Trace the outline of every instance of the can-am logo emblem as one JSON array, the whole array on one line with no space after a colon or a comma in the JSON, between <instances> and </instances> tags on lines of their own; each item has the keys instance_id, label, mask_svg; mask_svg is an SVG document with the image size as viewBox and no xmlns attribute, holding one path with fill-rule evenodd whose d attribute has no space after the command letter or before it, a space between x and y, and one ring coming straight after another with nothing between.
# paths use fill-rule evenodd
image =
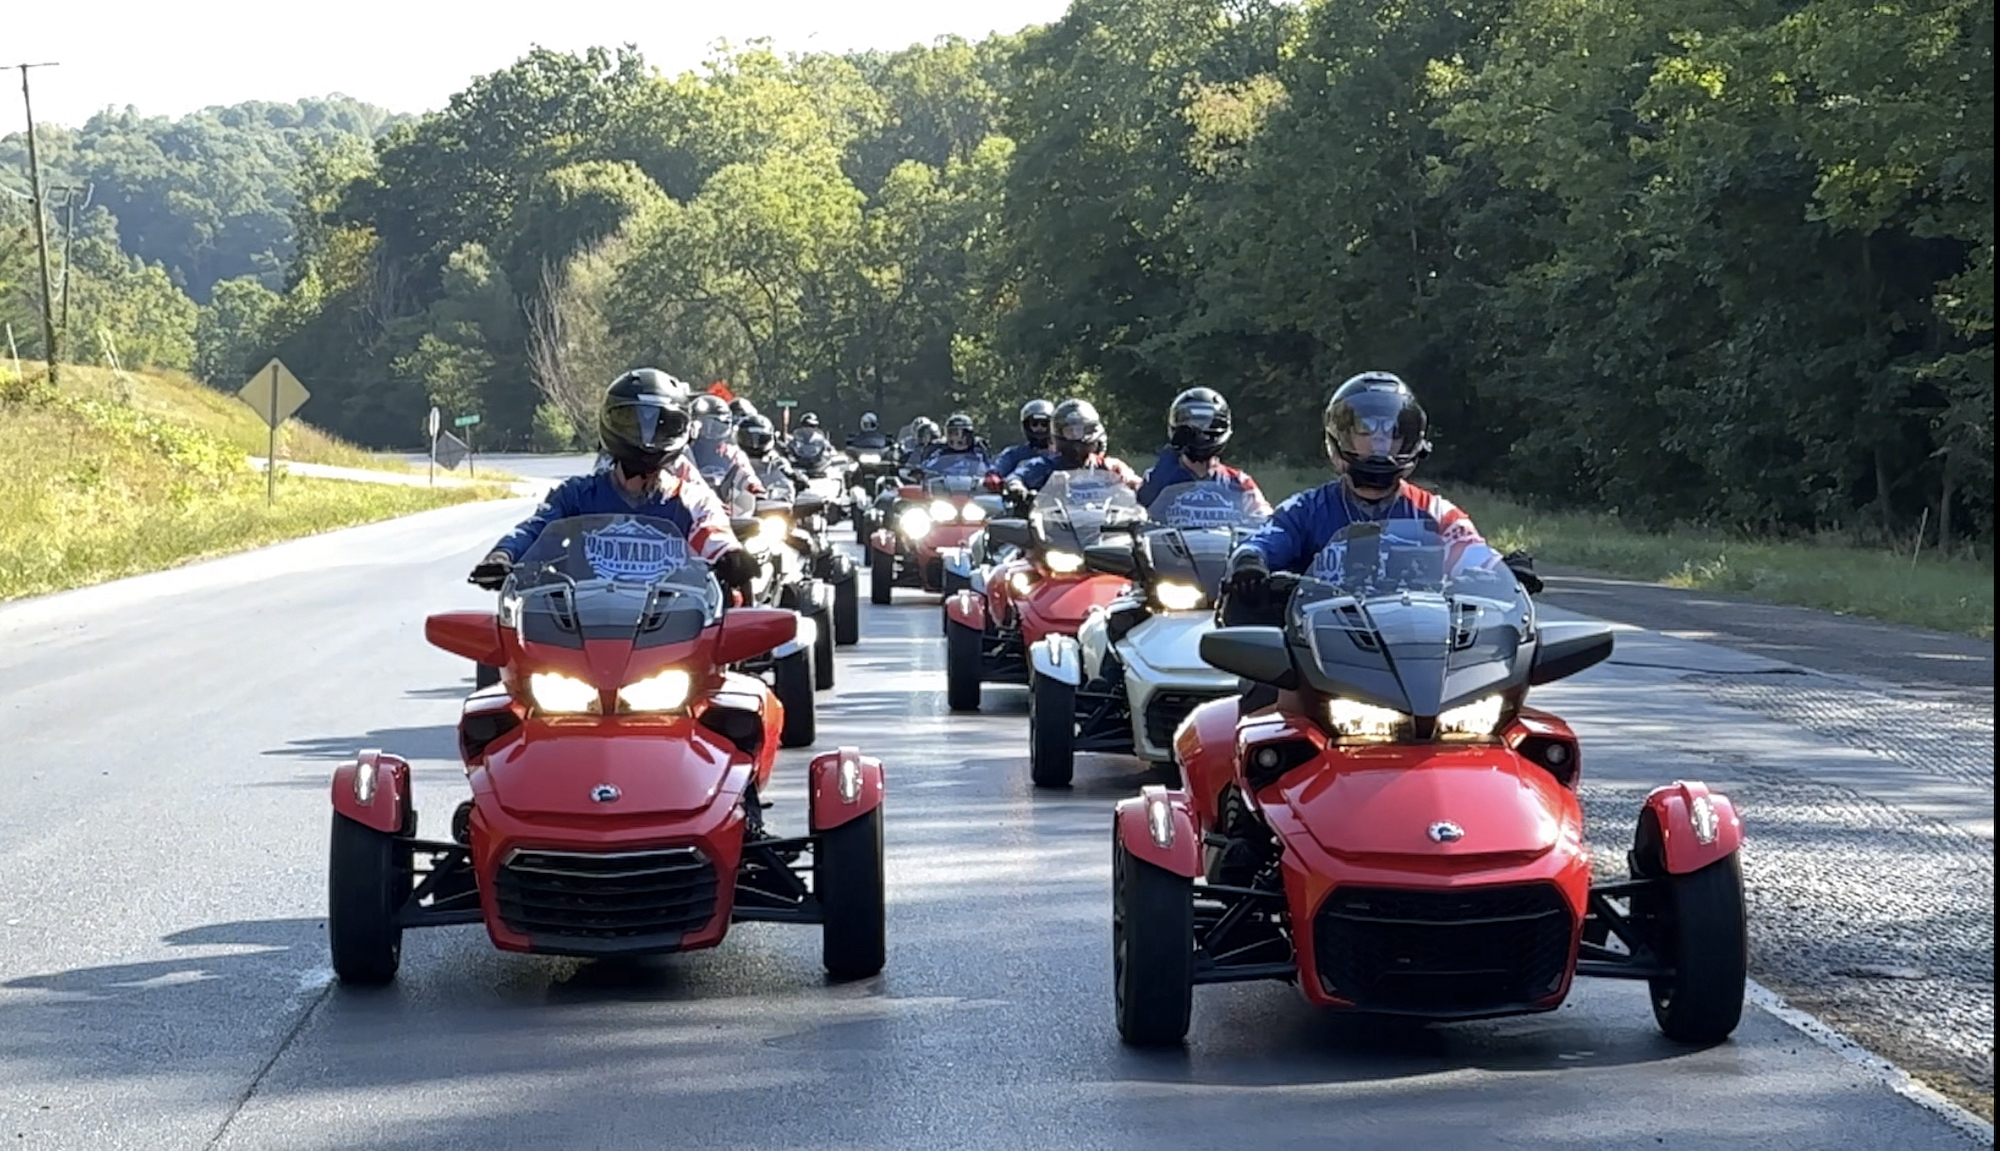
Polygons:
<instances>
[{"instance_id":1,"label":"can-am logo emblem","mask_svg":"<svg viewBox=\"0 0 2000 1151\"><path fill-rule=\"evenodd\" d=\"M689 561L686 540L677 534L663 531L637 520L624 520L601 530L585 534L583 542L586 557L598 578L611 579L629 578L654 579L684 566Z\"/></svg>"},{"instance_id":2,"label":"can-am logo emblem","mask_svg":"<svg viewBox=\"0 0 2000 1151\"><path fill-rule=\"evenodd\" d=\"M1463 838L1465 833L1461 826L1449 821L1440 821L1430 825L1427 832L1430 839L1440 844L1457 842Z\"/></svg>"},{"instance_id":3,"label":"can-am logo emblem","mask_svg":"<svg viewBox=\"0 0 2000 1151\"><path fill-rule=\"evenodd\" d=\"M599 784L592 789L591 798L594 802L603 803L613 802L621 798L623 792L617 787L610 784Z\"/></svg>"}]
</instances>

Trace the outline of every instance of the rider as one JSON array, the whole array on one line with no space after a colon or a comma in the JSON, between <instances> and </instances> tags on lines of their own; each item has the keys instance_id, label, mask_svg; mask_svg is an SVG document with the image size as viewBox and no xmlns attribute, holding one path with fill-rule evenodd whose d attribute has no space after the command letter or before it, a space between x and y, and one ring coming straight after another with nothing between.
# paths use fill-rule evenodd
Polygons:
<instances>
[{"instance_id":1,"label":"rider","mask_svg":"<svg viewBox=\"0 0 2000 1151\"><path fill-rule=\"evenodd\" d=\"M1095 468L1103 468L1128 487L1137 487L1141 478L1123 461L1106 454L1108 438L1102 421L1093 405L1083 399L1071 398L1057 405L1052 418L1053 454L1034 456L1018 466L1008 475L1003 489L1009 503L1019 506L1028 502L1029 493L1040 490L1056 472Z\"/></svg>"},{"instance_id":2,"label":"rider","mask_svg":"<svg viewBox=\"0 0 2000 1151\"><path fill-rule=\"evenodd\" d=\"M741 396L734 396L728 402L728 407L732 423L739 425L746 419L759 414L758 410L750 400Z\"/></svg>"},{"instance_id":3,"label":"rider","mask_svg":"<svg viewBox=\"0 0 2000 1151\"><path fill-rule=\"evenodd\" d=\"M1024 437L1023 442L1006 447L994 462L989 475L989 487L996 488L1023 463L1032 458L1051 453L1052 429L1055 405L1045 398L1035 398L1024 404L1020 411L1020 421Z\"/></svg>"},{"instance_id":4,"label":"rider","mask_svg":"<svg viewBox=\"0 0 2000 1151\"><path fill-rule=\"evenodd\" d=\"M832 453L832 445L821 428L821 421L815 412L807 412L800 419L798 426L793 432L784 449L792 460L800 467L817 474L823 471Z\"/></svg>"},{"instance_id":5,"label":"rider","mask_svg":"<svg viewBox=\"0 0 2000 1151\"><path fill-rule=\"evenodd\" d=\"M892 445L890 437L881 430L878 416L873 411L865 412L860 418L858 432L847 437L847 446L852 450L886 452Z\"/></svg>"},{"instance_id":6,"label":"rider","mask_svg":"<svg viewBox=\"0 0 2000 1151\"><path fill-rule=\"evenodd\" d=\"M1269 515L1271 508L1253 478L1245 471L1220 462L1221 450L1231 437L1231 418L1228 403L1219 393L1203 386L1183 390L1171 403L1168 415L1169 442L1147 473L1137 493L1138 503L1148 507L1169 486L1204 481L1217 483L1233 491L1242 493L1259 514Z\"/></svg>"},{"instance_id":7,"label":"rider","mask_svg":"<svg viewBox=\"0 0 2000 1151\"><path fill-rule=\"evenodd\" d=\"M1224 583L1226 622L1267 621L1277 604L1268 583L1272 572L1307 573L1339 531L1357 522L1417 520L1450 546L1456 570L1507 565L1531 594L1542 589L1529 557L1517 553L1503 559L1482 538L1467 514L1441 496L1411 484L1406 478L1430 452L1425 412L1407 383L1389 372L1370 371L1349 378L1332 393L1323 415L1325 446L1337 479L1284 500L1268 522L1234 552Z\"/></svg>"},{"instance_id":8,"label":"rider","mask_svg":"<svg viewBox=\"0 0 2000 1151\"><path fill-rule=\"evenodd\" d=\"M807 479L776 447L777 440L776 431L769 418L759 414L752 414L740 422L735 429L735 443L748 459L753 473L761 480L777 478L786 481L795 492L804 488Z\"/></svg>"},{"instance_id":9,"label":"rider","mask_svg":"<svg viewBox=\"0 0 2000 1151\"><path fill-rule=\"evenodd\" d=\"M940 471L949 462L970 461L984 472L988 463L986 452L977 435L975 422L970 415L961 412L952 414L945 422L942 442L934 446L917 464L922 471Z\"/></svg>"},{"instance_id":10,"label":"rider","mask_svg":"<svg viewBox=\"0 0 2000 1151\"><path fill-rule=\"evenodd\" d=\"M560 519L589 515L639 514L676 523L696 551L713 566L720 581L747 597L759 565L742 549L731 529L728 508L700 478L684 476L676 465L690 441L689 387L663 372L648 368L628 371L612 382L601 401L598 432L610 467L566 480L552 488L539 508L499 542L473 570L468 581L488 590L497 590L520 557L548 525Z\"/></svg>"},{"instance_id":11,"label":"rider","mask_svg":"<svg viewBox=\"0 0 2000 1151\"><path fill-rule=\"evenodd\" d=\"M904 430L902 446L905 474L921 471L928 457L940 444L943 438L942 430L933 419L919 416Z\"/></svg>"},{"instance_id":12,"label":"rider","mask_svg":"<svg viewBox=\"0 0 2000 1151\"><path fill-rule=\"evenodd\" d=\"M720 397L710 392L694 398L692 405L694 437L688 449L693 463L712 488L726 499L736 493L763 494L763 487L749 459L733 441L734 419L728 404Z\"/></svg>"}]
</instances>

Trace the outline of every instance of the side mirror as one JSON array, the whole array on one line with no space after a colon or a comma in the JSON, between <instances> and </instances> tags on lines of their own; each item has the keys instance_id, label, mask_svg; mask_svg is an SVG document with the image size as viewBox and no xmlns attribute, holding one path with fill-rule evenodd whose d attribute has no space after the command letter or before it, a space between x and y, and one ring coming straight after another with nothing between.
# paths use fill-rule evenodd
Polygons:
<instances>
[{"instance_id":1,"label":"side mirror","mask_svg":"<svg viewBox=\"0 0 2000 1151\"><path fill-rule=\"evenodd\" d=\"M1611 655L1614 647L1614 633L1605 625L1580 620L1541 624L1529 674L1530 685L1542 685L1569 677L1603 661Z\"/></svg>"},{"instance_id":2,"label":"side mirror","mask_svg":"<svg viewBox=\"0 0 2000 1151\"><path fill-rule=\"evenodd\" d=\"M800 493L793 506L795 512L801 515L809 515L821 512L825 506L825 502L821 496L810 492Z\"/></svg>"},{"instance_id":3,"label":"side mirror","mask_svg":"<svg viewBox=\"0 0 2000 1151\"><path fill-rule=\"evenodd\" d=\"M505 650L496 613L489 611L465 611L434 614L426 618L425 633L427 642L443 650L481 664L496 666L505 662Z\"/></svg>"},{"instance_id":4,"label":"side mirror","mask_svg":"<svg viewBox=\"0 0 2000 1151\"><path fill-rule=\"evenodd\" d=\"M721 665L734 665L764 654L792 640L797 634L798 617L793 611L776 608L733 608L725 611L718 629L715 660Z\"/></svg>"},{"instance_id":5,"label":"side mirror","mask_svg":"<svg viewBox=\"0 0 2000 1151\"><path fill-rule=\"evenodd\" d=\"M744 540L756 532L760 525L756 517L752 516L731 516L731 523L732 534L739 540Z\"/></svg>"},{"instance_id":6,"label":"side mirror","mask_svg":"<svg viewBox=\"0 0 2000 1151\"><path fill-rule=\"evenodd\" d=\"M986 531L989 540L1007 546L1023 549L1032 547L1032 530L1027 520L1015 518L1001 518L988 521Z\"/></svg>"},{"instance_id":7,"label":"side mirror","mask_svg":"<svg viewBox=\"0 0 2000 1151\"><path fill-rule=\"evenodd\" d=\"M1296 684L1296 676L1290 652L1282 628L1262 626L1240 626L1214 629L1201 636L1199 650L1202 659L1215 668L1255 682L1285 687Z\"/></svg>"},{"instance_id":8,"label":"side mirror","mask_svg":"<svg viewBox=\"0 0 2000 1151\"><path fill-rule=\"evenodd\" d=\"M1136 573L1136 561L1131 548L1127 545L1098 543L1087 546L1084 552L1085 565L1088 570L1111 575L1130 577Z\"/></svg>"}]
</instances>

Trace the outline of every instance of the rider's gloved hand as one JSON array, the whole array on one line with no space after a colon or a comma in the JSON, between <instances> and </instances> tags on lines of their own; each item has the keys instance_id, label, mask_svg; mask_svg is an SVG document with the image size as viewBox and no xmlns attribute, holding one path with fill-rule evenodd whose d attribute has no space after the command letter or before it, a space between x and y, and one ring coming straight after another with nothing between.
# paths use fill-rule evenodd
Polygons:
<instances>
[{"instance_id":1,"label":"rider's gloved hand","mask_svg":"<svg viewBox=\"0 0 2000 1151\"><path fill-rule=\"evenodd\" d=\"M1514 575L1523 589L1531 595L1539 595L1544 589L1544 584L1534 569L1534 556L1524 551L1517 550L1503 555L1503 562Z\"/></svg>"},{"instance_id":2,"label":"rider's gloved hand","mask_svg":"<svg viewBox=\"0 0 2000 1151\"><path fill-rule=\"evenodd\" d=\"M1256 601L1267 598L1270 570L1261 552L1251 547L1240 547L1232 554L1221 587L1226 595Z\"/></svg>"},{"instance_id":3,"label":"rider's gloved hand","mask_svg":"<svg viewBox=\"0 0 2000 1151\"><path fill-rule=\"evenodd\" d=\"M760 574L760 563L744 549L739 547L725 552L716 560L714 565L718 578L724 586L738 592L743 603L747 603L752 599L754 579Z\"/></svg>"},{"instance_id":4,"label":"rider's gloved hand","mask_svg":"<svg viewBox=\"0 0 2000 1151\"><path fill-rule=\"evenodd\" d=\"M1003 497L1009 505L1017 507L1024 506L1030 501L1031 494L1025 483L1017 477L1011 477L1006 480L1002 490Z\"/></svg>"},{"instance_id":5,"label":"rider's gloved hand","mask_svg":"<svg viewBox=\"0 0 2000 1151\"><path fill-rule=\"evenodd\" d=\"M485 590L496 591L500 589L513 568L515 562L512 557L502 551L494 551L479 562L472 570L467 581Z\"/></svg>"}]
</instances>

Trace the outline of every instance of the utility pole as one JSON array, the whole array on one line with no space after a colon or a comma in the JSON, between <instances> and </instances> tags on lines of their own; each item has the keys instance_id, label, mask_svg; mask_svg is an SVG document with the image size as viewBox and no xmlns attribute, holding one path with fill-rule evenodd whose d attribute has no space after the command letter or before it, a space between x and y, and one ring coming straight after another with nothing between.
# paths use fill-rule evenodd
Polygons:
<instances>
[{"instance_id":1,"label":"utility pole","mask_svg":"<svg viewBox=\"0 0 2000 1151\"><path fill-rule=\"evenodd\" d=\"M62 338L66 340L69 328L70 300L70 275L75 225L75 216L79 206L76 195L79 190L76 186L70 185L59 189L63 194L63 205L66 215L60 294L62 303L59 325ZM87 208L94 196L94 183L84 186L82 207Z\"/></svg>"},{"instance_id":2,"label":"utility pole","mask_svg":"<svg viewBox=\"0 0 2000 1151\"><path fill-rule=\"evenodd\" d=\"M29 164L34 216L39 253L43 316L45 336L45 355L49 384L57 385L60 354L59 338L55 321L51 265L45 216L46 207L41 179L30 91L29 75L32 68L58 66L55 62L16 64L21 73L24 108L26 113Z\"/></svg>"}]
</instances>

